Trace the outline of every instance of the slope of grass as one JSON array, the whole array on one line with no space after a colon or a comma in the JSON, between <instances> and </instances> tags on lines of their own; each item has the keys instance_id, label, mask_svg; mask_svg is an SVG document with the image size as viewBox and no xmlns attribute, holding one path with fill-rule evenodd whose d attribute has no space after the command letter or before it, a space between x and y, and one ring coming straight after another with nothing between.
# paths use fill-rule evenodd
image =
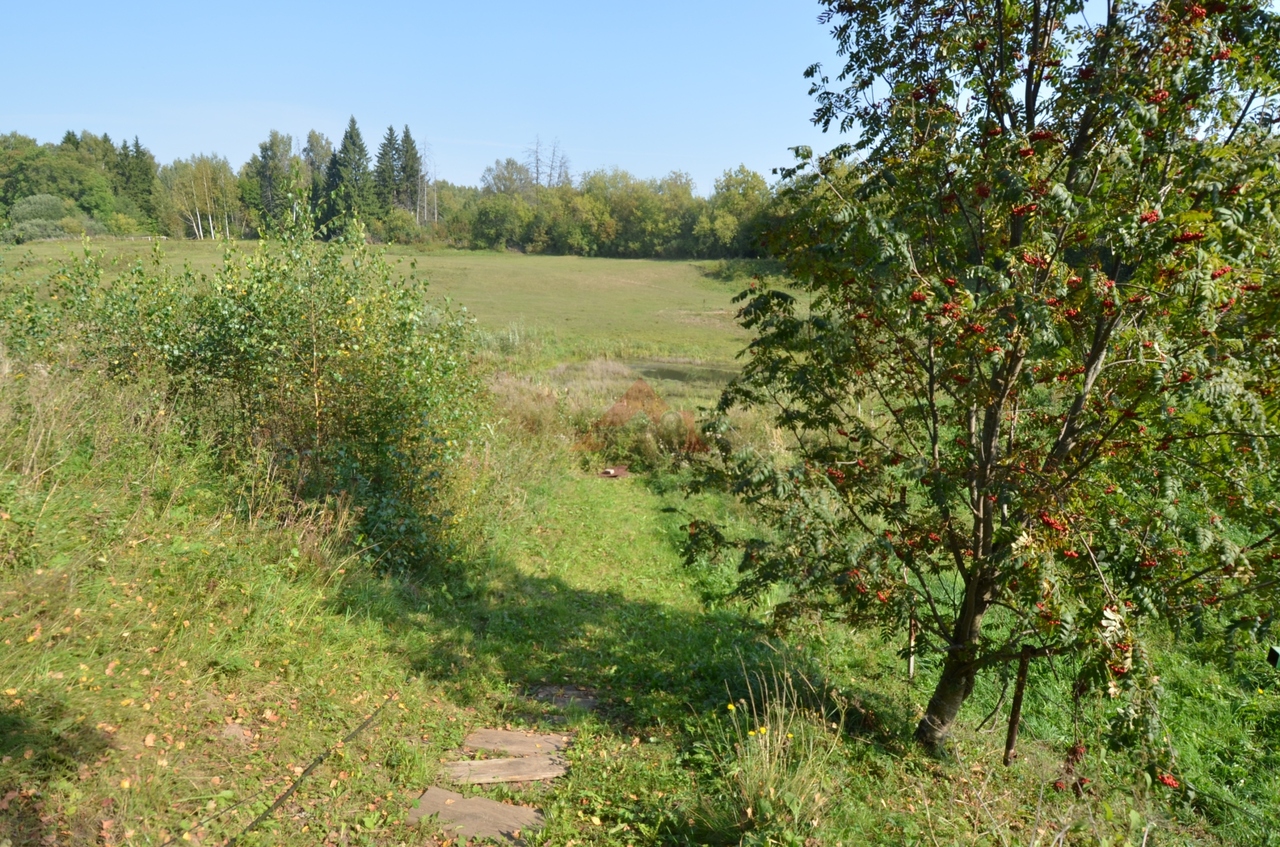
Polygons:
<instances>
[{"instance_id":1,"label":"slope of grass","mask_svg":"<svg viewBox=\"0 0 1280 847\"><path fill-rule=\"evenodd\" d=\"M262 499L268 481L252 474L228 475L149 392L81 380L71 384L10 372L4 385L5 563L0 582L3 747L0 774L8 814L0 817L0 835L17 847L52 837L72 843L162 844L171 836L215 844L243 828L316 757L392 697L365 733L338 750L246 844L424 843L402 824L410 790L430 784L468 730L484 726L564 727L554 710L523 695L538 684L573 683L594 688L603 703L597 713L568 715L577 736L569 775L552 786L489 789L485 795L542 807L549 821L537 844L733 843L756 830L749 816L739 829L706 831L698 810L721 796L720 780L737 766L708 745L728 701L745 696L742 671L781 660L845 706L847 735L826 761L817 828L800 820L773 832L832 843L982 842L1078 828L1073 841L1130 829L1129 808L1141 809L1144 828L1158 806L1105 787L1097 796L1044 792L1054 772L1054 750L1026 740L1024 765L1006 771L994 764L999 745L973 731L961 737L959 764L931 763L908 745L913 694L890 650L869 635L815 632L789 657L768 646L755 619L744 611L703 609L674 549L680 516L663 508L691 505L656 491L641 479L603 480L580 473L565 450L532 450L499 436L477 448L458 513L474 530L459 536L458 559L417 580L389 581L348 552L341 513L272 511ZM1122 812L1112 825L1104 821L1103 803Z\"/></svg>"},{"instance_id":2,"label":"slope of grass","mask_svg":"<svg viewBox=\"0 0 1280 847\"><path fill-rule=\"evenodd\" d=\"M935 672L927 661L909 682L897 649L874 633L816 624L784 646L767 638L758 610L714 602L717 587L679 563L680 527L689 513L743 516L719 499L685 500L668 475L602 481L591 473L601 459L576 449L576 437L650 363L591 360L607 339L569 336L567 344L534 352L586 358L552 367L520 361L530 342L521 339L497 360L523 370L491 381L496 415L452 471L453 554L413 578L389 579L363 560L342 509L301 508L282 498L268 468L224 466L194 434L199 430L154 387L101 382L89 374L52 375L0 359L0 819L0 842L159 845L171 838L214 845L239 832L313 760L387 702L368 729L332 754L245 844L425 844L432 839L403 825L411 791L432 784L469 729L502 725L576 731L569 775L551 785L484 789L474 793L544 809L548 826L532 843L602 845L710 843L850 844L1265 843L1265 798L1275 785L1275 685L1251 667L1250 688L1179 653L1169 668L1170 724L1193 782L1229 787L1227 796L1176 794L1144 785L1124 756L1091 747L1075 774L1065 774L1063 752L1075 739L1068 693L1055 668L1036 667L1017 764L999 766L1004 710L978 725L1002 700L999 679L986 679L965 711L951 762L924 758L908 741ZM824 751L817 777L785 778L806 760L757 755L758 723L729 724L728 702L747 712L746 676L781 668L812 682L811 696L791 722L769 720ZM537 685L588 685L601 697L598 712L563 714L527 696ZM693 405L714 395L714 381L653 375L674 405ZM465 270L542 267L543 257L493 256ZM660 341L671 358L696 358L697 342L673 334ZM548 270L528 285L552 298L558 276ZM817 786L813 797L778 799L768 789L795 790ZM659 277L678 265L652 262Z\"/></svg>"}]
</instances>

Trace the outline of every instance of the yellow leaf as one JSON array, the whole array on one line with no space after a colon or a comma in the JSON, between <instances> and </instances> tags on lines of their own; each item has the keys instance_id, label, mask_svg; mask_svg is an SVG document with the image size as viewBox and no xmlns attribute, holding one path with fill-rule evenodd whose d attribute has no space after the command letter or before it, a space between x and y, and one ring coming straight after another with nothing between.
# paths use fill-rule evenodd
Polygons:
<instances>
[{"instance_id":1,"label":"yellow leaf","mask_svg":"<svg viewBox=\"0 0 1280 847\"><path fill-rule=\"evenodd\" d=\"M129 779L122 779L120 783L121 789L129 789L131 783Z\"/></svg>"}]
</instances>

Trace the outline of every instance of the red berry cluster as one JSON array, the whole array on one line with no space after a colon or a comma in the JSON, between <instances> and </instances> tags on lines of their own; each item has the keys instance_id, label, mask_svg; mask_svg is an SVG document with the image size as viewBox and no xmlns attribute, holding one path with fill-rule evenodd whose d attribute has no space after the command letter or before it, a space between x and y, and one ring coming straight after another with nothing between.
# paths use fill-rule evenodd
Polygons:
<instances>
[{"instance_id":1,"label":"red berry cluster","mask_svg":"<svg viewBox=\"0 0 1280 847\"><path fill-rule=\"evenodd\" d=\"M1068 527L1066 523L1053 517L1046 511L1039 512L1039 519L1043 525L1056 531L1064 533L1068 531Z\"/></svg>"}]
</instances>

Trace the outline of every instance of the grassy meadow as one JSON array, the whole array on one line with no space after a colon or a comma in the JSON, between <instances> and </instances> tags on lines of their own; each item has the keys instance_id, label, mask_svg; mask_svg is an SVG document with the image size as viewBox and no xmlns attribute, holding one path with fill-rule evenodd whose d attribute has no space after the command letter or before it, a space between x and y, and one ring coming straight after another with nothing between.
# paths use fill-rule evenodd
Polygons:
<instances>
[{"instance_id":1,"label":"grassy meadow","mask_svg":"<svg viewBox=\"0 0 1280 847\"><path fill-rule=\"evenodd\" d=\"M1177 799L1144 784L1124 755L1098 747L1067 777L1062 758L1073 737L1068 668L1035 667L1017 762L1000 765L1006 700L1001 679L987 678L966 708L950 761L927 758L909 740L935 675L929 660L910 681L897 646L874 634L814 622L783 641L769 634L765 610L725 600L733 574L692 572L681 563L682 526L695 515L747 521L737 505L716 496L682 494L683 468L656 461L653 472L602 480L595 472L622 457L585 449L582 436L640 375L673 407L695 409L713 402L747 336L732 323L734 287L695 263L390 249L391 259L430 277L434 297L447 297L476 318L475 357L485 377L487 414L444 487L448 528L440 557L413 574L390 576L362 557L343 504L277 510L271 504L272 468L225 469L164 392L144 382L126 385L85 372L55 373L0 355L0 846L221 844L241 831L328 750L292 796L240 844L415 845L456 843L427 824L417 831L404 823L412 794L435 782L469 730L500 726L575 732L568 775L551 783L462 790L543 810L547 826L526 842L553 845L769 844L834 845L1262 844L1273 838L1264 817L1277 809L1276 753L1258 735L1280 715L1276 686L1256 667L1225 676L1171 650L1165 686L1179 697L1168 716L1171 738L1205 790ZM66 246L41 244L0 253L9 286L40 278ZM530 696L546 685L583 685L600 700L595 712L553 707ZM166 261L210 272L221 258L218 245L166 243ZM110 241L104 248L122 267L148 254L147 243ZM741 431L778 450L779 436L746 418ZM1101 721L1106 703L1085 704L1086 718ZM362 734L337 743L378 710Z\"/></svg>"}]
</instances>

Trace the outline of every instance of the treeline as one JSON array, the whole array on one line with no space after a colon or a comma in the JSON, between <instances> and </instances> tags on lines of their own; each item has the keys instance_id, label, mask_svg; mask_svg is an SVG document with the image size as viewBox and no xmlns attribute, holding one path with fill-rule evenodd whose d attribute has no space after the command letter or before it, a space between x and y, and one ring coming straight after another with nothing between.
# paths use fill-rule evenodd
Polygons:
<instances>
[{"instance_id":1,"label":"treeline","mask_svg":"<svg viewBox=\"0 0 1280 847\"><path fill-rule=\"evenodd\" d=\"M370 237L379 242L435 242L455 247L623 257L744 257L757 255L773 209L773 192L762 176L743 167L723 173L710 197L699 197L689 176L676 171L660 179L640 179L620 169L586 172L575 178L560 144L534 141L522 160L507 158L486 169L477 187L435 180L410 129L389 127L372 155L353 116L336 147L323 133L312 130L304 141L273 130L248 162L236 169L223 156L200 154L161 166L137 138L117 145L106 135L69 132L55 145L14 133L0 137L0 241L17 242L84 235L156 234L190 239L259 237L280 228L295 214L306 210L328 236L354 217L360 219Z\"/></svg>"},{"instance_id":2,"label":"treeline","mask_svg":"<svg viewBox=\"0 0 1280 847\"><path fill-rule=\"evenodd\" d=\"M640 179L620 169L587 172L574 181L564 169L539 174L536 165L507 158L486 169L479 188L439 185L444 237L452 243L477 248L513 248L529 252L624 257L746 257L759 255L761 237L771 215L773 194L762 176L742 166L721 175L710 198L698 197L690 177L677 172L660 179Z\"/></svg>"}]
</instances>

